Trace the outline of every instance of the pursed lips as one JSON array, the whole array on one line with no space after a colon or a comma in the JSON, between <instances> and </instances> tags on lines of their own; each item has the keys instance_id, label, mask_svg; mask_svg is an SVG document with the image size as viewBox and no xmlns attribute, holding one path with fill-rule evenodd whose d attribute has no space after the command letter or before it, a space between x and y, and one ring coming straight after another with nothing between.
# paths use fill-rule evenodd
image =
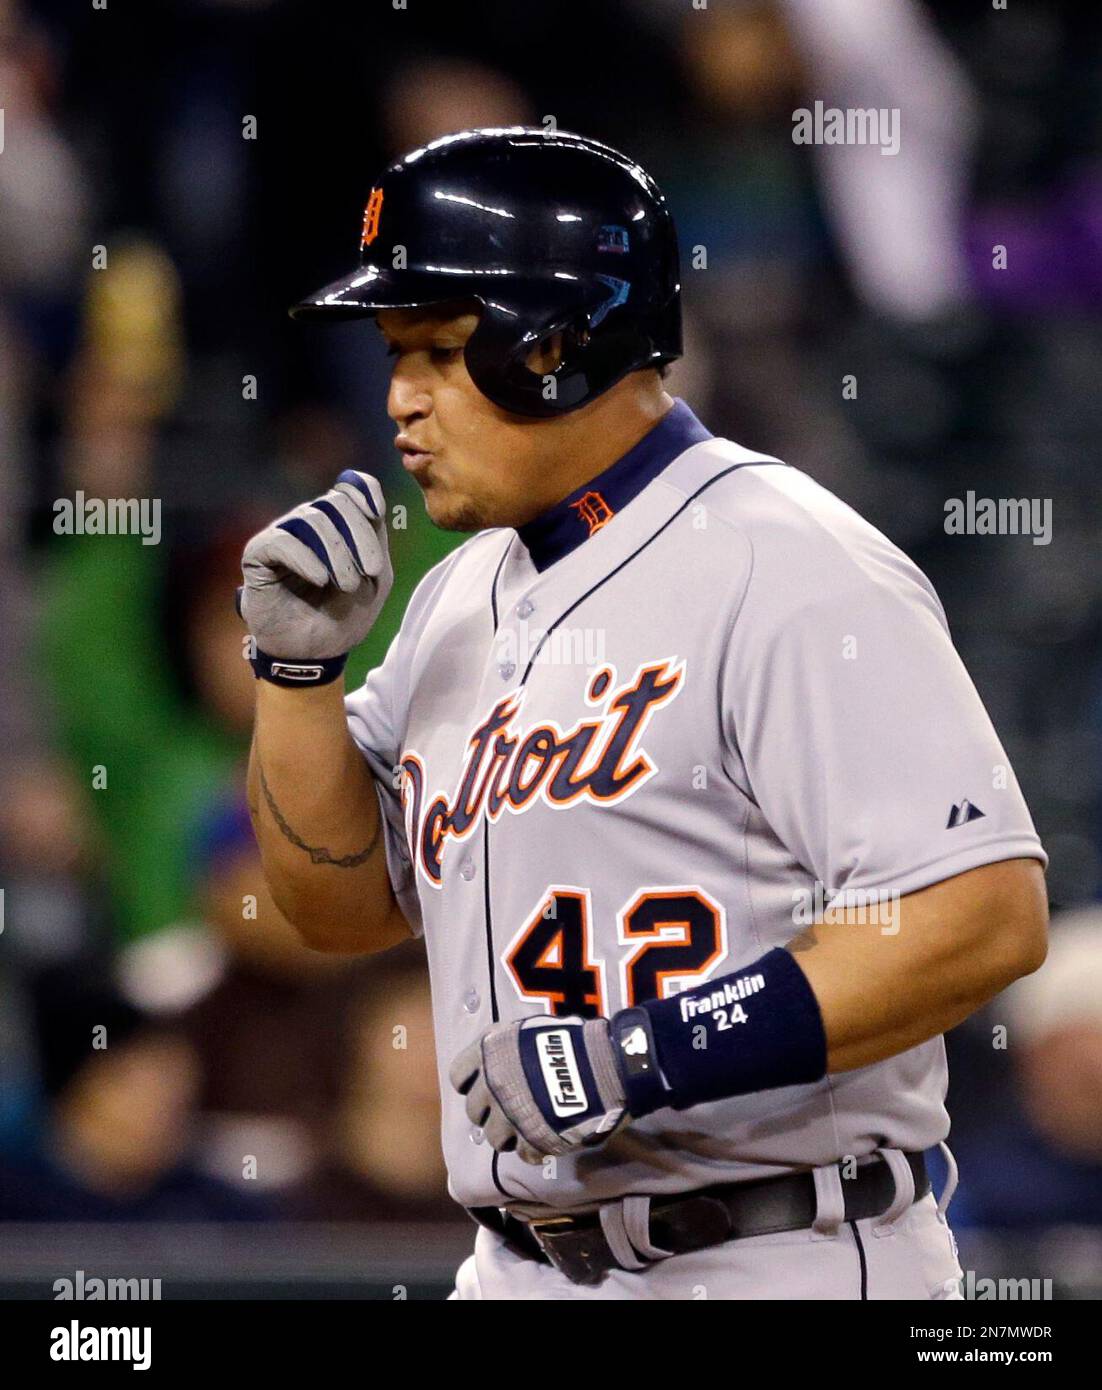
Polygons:
<instances>
[{"instance_id":1,"label":"pursed lips","mask_svg":"<svg viewBox=\"0 0 1102 1390\"><path fill-rule=\"evenodd\" d=\"M411 473L415 475L426 468L433 456L431 451L423 449L414 441L405 436L400 435L396 440L396 444L402 457L403 466Z\"/></svg>"}]
</instances>

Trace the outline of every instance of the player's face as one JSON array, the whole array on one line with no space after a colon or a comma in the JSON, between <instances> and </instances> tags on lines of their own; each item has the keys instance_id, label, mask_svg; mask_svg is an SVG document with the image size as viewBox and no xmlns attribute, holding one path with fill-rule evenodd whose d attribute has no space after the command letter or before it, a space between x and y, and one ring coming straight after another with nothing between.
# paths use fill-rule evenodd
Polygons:
<instances>
[{"instance_id":1,"label":"player's face","mask_svg":"<svg viewBox=\"0 0 1102 1390\"><path fill-rule=\"evenodd\" d=\"M388 413L398 427L397 443L404 465L422 490L430 520L445 530L472 531L495 526L515 526L531 519L555 500L552 459L556 433L552 422L534 422L500 410L476 388L466 368L462 349L478 324L478 315L455 307L435 310L380 310L376 321L395 360L388 397Z\"/></svg>"}]
</instances>

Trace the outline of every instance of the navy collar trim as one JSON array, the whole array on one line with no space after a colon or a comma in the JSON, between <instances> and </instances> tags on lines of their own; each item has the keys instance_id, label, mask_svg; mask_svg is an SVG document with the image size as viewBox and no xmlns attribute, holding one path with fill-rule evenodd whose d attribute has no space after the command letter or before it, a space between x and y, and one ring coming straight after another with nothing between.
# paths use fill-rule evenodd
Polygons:
<instances>
[{"instance_id":1,"label":"navy collar trim","mask_svg":"<svg viewBox=\"0 0 1102 1390\"><path fill-rule=\"evenodd\" d=\"M526 548L536 570L541 573L592 536L676 458L692 446L713 437L684 402L678 399L671 410L630 450L606 469L531 521L517 528L517 535Z\"/></svg>"}]
</instances>

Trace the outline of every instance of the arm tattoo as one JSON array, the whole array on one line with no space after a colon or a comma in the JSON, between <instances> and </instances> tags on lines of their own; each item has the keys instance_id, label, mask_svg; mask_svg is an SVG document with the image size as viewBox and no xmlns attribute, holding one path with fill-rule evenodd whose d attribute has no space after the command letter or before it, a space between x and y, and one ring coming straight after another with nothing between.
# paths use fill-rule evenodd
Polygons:
<instances>
[{"instance_id":1,"label":"arm tattoo","mask_svg":"<svg viewBox=\"0 0 1102 1390\"><path fill-rule=\"evenodd\" d=\"M369 845L358 853L334 858L326 848L310 846L292 829L279 809L268 785L261 766L258 761L257 768L260 786L269 809L281 833L292 844L308 853L312 862L316 864L326 864L342 868L354 868L368 860L377 848L381 832L382 817L379 813L375 832Z\"/></svg>"}]
</instances>

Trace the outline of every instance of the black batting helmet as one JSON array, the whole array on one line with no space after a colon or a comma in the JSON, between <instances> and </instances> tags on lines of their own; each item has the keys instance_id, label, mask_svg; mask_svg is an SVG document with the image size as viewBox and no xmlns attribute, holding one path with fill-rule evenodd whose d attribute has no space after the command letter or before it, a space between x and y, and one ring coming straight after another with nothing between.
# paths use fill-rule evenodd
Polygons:
<instances>
[{"instance_id":1,"label":"black batting helmet","mask_svg":"<svg viewBox=\"0 0 1102 1390\"><path fill-rule=\"evenodd\" d=\"M664 198L649 175L633 160L597 141L566 132L518 127L466 131L433 141L389 166L371 192L364 212L360 268L292 308L293 318L369 316L379 309L420 307L470 298L481 303L480 323L464 348L467 368L478 389L503 409L526 416L550 418L586 405L634 369L671 362L681 355L679 264L674 226ZM525 362L536 343L561 330L564 336L561 363L544 376L530 371Z\"/></svg>"}]
</instances>

